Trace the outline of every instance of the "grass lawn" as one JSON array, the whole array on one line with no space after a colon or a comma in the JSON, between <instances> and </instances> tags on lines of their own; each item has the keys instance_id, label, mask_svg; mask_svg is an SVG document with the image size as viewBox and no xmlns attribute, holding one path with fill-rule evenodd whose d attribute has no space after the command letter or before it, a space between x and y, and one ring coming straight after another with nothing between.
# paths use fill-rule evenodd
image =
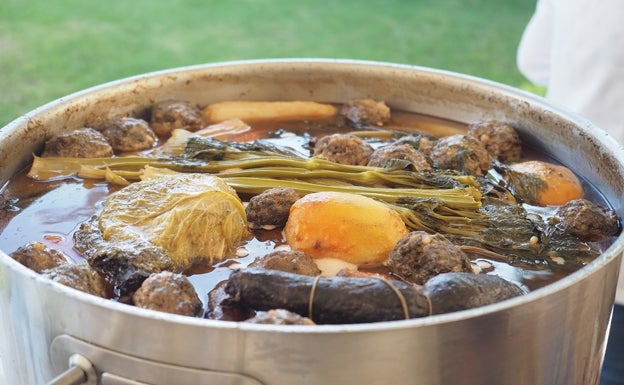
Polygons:
<instances>
[{"instance_id":1,"label":"grass lawn","mask_svg":"<svg viewBox=\"0 0 624 385\"><path fill-rule=\"evenodd\" d=\"M98 84L150 71L209 62L260 58L305 57L364 59L432 67L474 75L522 88L531 88L515 66L515 50L523 29L534 8L534 1L522 0L360 0L329 1L241 0L224 1L204 0L134 1L32 0L1 0L0 6L0 127L29 110L67 94Z\"/></svg>"}]
</instances>

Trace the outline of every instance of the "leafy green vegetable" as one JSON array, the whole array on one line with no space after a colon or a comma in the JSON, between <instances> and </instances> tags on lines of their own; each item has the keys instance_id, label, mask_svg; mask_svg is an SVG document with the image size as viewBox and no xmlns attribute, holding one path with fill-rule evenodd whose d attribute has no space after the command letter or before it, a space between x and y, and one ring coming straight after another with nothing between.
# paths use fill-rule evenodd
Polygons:
<instances>
[{"instance_id":1,"label":"leafy green vegetable","mask_svg":"<svg viewBox=\"0 0 624 385\"><path fill-rule=\"evenodd\" d=\"M192 138L180 156L171 158L155 158L136 156L85 159L63 158L35 158L29 175L36 179L54 179L75 176L104 179L112 183L120 183L168 173L208 173L217 175L240 194L253 195L274 187L291 187L301 195L322 191L352 192L374 198L390 204L401 216L410 229L442 233L458 244L498 253L508 262L535 266L560 260L573 261L569 268L576 268L597 256L601 251L550 227L544 220L529 218L526 211L508 191L485 179L450 171L413 172L407 170L345 165L314 157L307 159L259 142L247 143L233 143L203 138Z\"/></svg>"},{"instance_id":2,"label":"leafy green vegetable","mask_svg":"<svg viewBox=\"0 0 624 385\"><path fill-rule=\"evenodd\" d=\"M135 183L112 194L108 197L99 216L99 228L105 241L109 242L132 243L139 244L141 240L146 240L164 250L172 261L171 269L175 271L183 271L199 261L211 264L232 256L236 248L244 238L248 236L245 210L235 191L218 178L205 174L172 174L165 177L155 178Z\"/></svg>"}]
</instances>

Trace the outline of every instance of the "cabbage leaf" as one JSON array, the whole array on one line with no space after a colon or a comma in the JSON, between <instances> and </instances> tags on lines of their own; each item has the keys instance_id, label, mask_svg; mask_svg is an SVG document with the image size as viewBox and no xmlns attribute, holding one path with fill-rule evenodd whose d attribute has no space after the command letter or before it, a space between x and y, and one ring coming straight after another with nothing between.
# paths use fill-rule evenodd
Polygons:
<instances>
[{"instance_id":1,"label":"cabbage leaf","mask_svg":"<svg viewBox=\"0 0 624 385\"><path fill-rule=\"evenodd\" d=\"M212 264L234 255L236 247L249 236L244 206L234 190L219 178L208 174L191 173L164 175L134 183L110 195L107 199L98 219L103 240L107 242L131 243L142 244L146 241L163 249L171 260L170 270L183 271L196 264Z\"/></svg>"}]
</instances>

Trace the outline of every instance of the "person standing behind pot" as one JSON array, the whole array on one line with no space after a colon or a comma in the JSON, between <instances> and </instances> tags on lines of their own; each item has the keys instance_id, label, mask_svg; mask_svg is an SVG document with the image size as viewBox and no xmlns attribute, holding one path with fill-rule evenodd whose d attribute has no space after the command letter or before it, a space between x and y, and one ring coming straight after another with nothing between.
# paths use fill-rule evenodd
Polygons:
<instances>
[{"instance_id":1,"label":"person standing behind pot","mask_svg":"<svg viewBox=\"0 0 624 385\"><path fill-rule=\"evenodd\" d=\"M590 120L620 142L624 144L624 21L624 0L538 0L535 11L522 36L517 53L517 65L522 74L533 83L547 87L546 98L554 103ZM600 385L624 385L624 261L620 273L611 325Z\"/></svg>"}]
</instances>

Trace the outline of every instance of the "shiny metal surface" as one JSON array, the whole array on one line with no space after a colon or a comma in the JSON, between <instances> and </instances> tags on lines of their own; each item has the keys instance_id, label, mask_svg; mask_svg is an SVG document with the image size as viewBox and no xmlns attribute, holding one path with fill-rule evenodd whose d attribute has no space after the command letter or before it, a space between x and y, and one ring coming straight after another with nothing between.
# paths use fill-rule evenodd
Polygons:
<instances>
[{"instance_id":1,"label":"shiny metal surface","mask_svg":"<svg viewBox=\"0 0 624 385\"><path fill-rule=\"evenodd\" d=\"M196 369L187 367L170 365L159 362L146 360L117 352L65 335L60 335L53 340L50 351L53 359L53 364L56 369L63 368L67 361L67 357L72 357L77 354L89 360L97 360L97 369L101 374L101 385L109 384L140 384L163 385L167 384L186 385L206 384L217 385L262 385L262 383L253 378L236 373L229 373L221 371L213 371Z\"/></svg>"},{"instance_id":2,"label":"shiny metal surface","mask_svg":"<svg viewBox=\"0 0 624 385\"><path fill-rule=\"evenodd\" d=\"M91 362L83 355L76 353L78 350L73 350L66 361L70 367L46 384L49 385L98 385L98 376L96 371Z\"/></svg>"},{"instance_id":3,"label":"shiny metal surface","mask_svg":"<svg viewBox=\"0 0 624 385\"><path fill-rule=\"evenodd\" d=\"M624 240L621 236L600 258L578 272L554 284L519 298L472 310L414 320L358 325L330 326L274 326L202 320L144 310L92 297L42 278L0 252L0 354L10 384L44 384L65 369L53 363L56 337L81 341L96 348L146 362L156 362L175 371L178 367L215 373L234 374L265 384L333 384L354 383L377 384L408 383L432 385L463 384L507 384L582 385L597 383ZM204 65L149 74L107 84L57 100L14 121L0 131L0 183L29 162L30 157L50 134L128 114L139 114L155 101L174 98L193 101L201 105L226 99L271 100L312 100L338 103L353 98L372 97L386 101L392 107L467 122L485 118L504 119L519 128L525 142L545 150L597 186L622 217L624 213L624 152L613 139L586 121L546 103L543 99L496 83L442 71L384 63L329 60L271 60ZM125 377L107 366L108 381ZM98 369L102 355L95 355L89 358Z\"/></svg>"},{"instance_id":4,"label":"shiny metal surface","mask_svg":"<svg viewBox=\"0 0 624 385\"><path fill-rule=\"evenodd\" d=\"M73 366L60 374L48 383L47 385L79 385L84 384L85 380L85 374L83 370L79 367Z\"/></svg>"}]
</instances>

